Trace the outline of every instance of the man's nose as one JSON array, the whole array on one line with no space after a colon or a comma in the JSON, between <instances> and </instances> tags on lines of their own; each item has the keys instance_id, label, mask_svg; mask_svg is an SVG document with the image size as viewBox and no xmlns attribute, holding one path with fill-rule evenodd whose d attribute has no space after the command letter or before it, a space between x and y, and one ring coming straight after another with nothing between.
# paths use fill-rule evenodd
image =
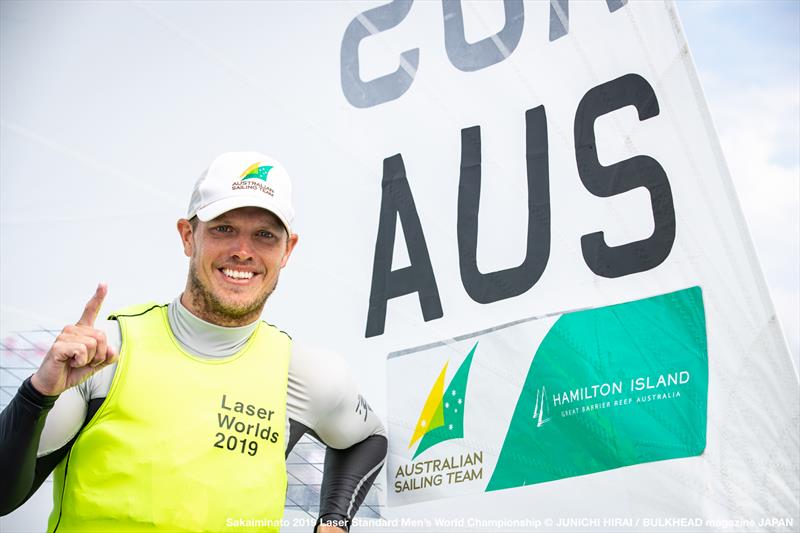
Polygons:
<instances>
[{"instance_id":1,"label":"man's nose","mask_svg":"<svg viewBox=\"0 0 800 533\"><path fill-rule=\"evenodd\" d=\"M250 259L253 257L252 244L249 237L242 235L237 238L234 244L234 247L232 251L232 257L242 261Z\"/></svg>"}]
</instances>

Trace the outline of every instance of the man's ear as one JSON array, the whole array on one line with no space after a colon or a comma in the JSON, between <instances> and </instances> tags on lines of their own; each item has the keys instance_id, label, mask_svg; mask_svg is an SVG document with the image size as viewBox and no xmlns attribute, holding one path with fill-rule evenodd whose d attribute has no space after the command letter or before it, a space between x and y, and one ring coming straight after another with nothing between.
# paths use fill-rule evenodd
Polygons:
<instances>
[{"instance_id":1,"label":"man's ear","mask_svg":"<svg viewBox=\"0 0 800 533\"><path fill-rule=\"evenodd\" d=\"M184 254L188 257L191 257L193 252L193 231L192 224L186 219L179 219L177 222L177 229L180 235L184 250Z\"/></svg>"},{"instance_id":2,"label":"man's ear","mask_svg":"<svg viewBox=\"0 0 800 533\"><path fill-rule=\"evenodd\" d=\"M299 239L298 234L292 233L288 236L286 252L282 260L281 265L281 269L286 265L291 254Z\"/></svg>"}]
</instances>

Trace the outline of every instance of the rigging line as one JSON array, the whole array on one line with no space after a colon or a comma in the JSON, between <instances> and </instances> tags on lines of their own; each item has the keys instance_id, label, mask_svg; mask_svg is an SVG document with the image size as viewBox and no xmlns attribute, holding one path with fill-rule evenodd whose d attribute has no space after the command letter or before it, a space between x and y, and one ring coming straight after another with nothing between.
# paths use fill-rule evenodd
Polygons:
<instances>
[{"instance_id":1,"label":"rigging line","mask_svg":"<svg viewBox=\"0 0 800 533\"><path fill-rule=\"evenodd\" d=\"M31 369L35 371L40 367L41 363L41 356L39 361L33 361L26 356L21 353L21 350L15 349L5 349L6 352L14 356L27 363L28 367L14 367L0 364L0 368L15 369L24 369L26 370ZM32 351L36 352L37 350L24 350L27 351Z\"/></svg>"},{"instance_id":2,"label":"rigging line","mask_svg":"<svg viewBox=\"0 0 800 533\"><path fill-rule=\"evenodd\" d=\"M28 140L44 146L55 152L68 157L110 178L128 183L158 198L166 201L171 205L175 204L175 198L158 188L150 186L142 179L126 174L108 166L77 150L67 146L53 139L48 138L25 127L5 119L0 119L0 125L5 128Z\"/></svg>"},{"instance_id":3,"label":"rigging line","mask_svg":"<svg viewBox=\"0 0 800 533\"><path fill-rule=\"evenodd\" d=\"M0 311L5 311L16 315L35 320L41 323L47 323L56 324L61 322L62 320L57 319L50 316L29 311L13 306L6 304L0 304ZM39 330L29 330L34 332L47 331L45 332L60 331L60 330L53 330L49 328L42 328ZM22 333L18 331L17 334Z\"/></svg>"},{"instance_id":4,"label":"rigging line","mask_svg":"<svg viewBox=\"0 0 800 533\"><path fill-rule=\"evenodd\" d=\"M0 222L4 225L21 225L37 223L88 222L96 222L100 221L106 223L113 221L130 219L139 220L145 215L152 216L164 214L172 216L174 214L172 210L150 210L146 208L150 206L142 206L138 212L124 212L116 211L112 213L105 214L99 213L65 213L54 216L50 213L44 216L29 212L24 214L27 216L19 216L8 218L0 218Z\"/></svg>"}]
</instances>

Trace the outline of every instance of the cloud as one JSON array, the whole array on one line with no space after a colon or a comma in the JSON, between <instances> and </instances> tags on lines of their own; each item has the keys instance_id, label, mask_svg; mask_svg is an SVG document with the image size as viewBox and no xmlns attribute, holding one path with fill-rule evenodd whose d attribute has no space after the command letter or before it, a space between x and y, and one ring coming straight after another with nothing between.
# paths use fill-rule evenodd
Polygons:
<instances>
[{"instance_id":1,"label":"cloud","mask_svg":"<svg viewBox=\"0 0 800 533\"><path fill-rule=\"evenodd\" d=\"M800 144L800 91L797 85L789 83L773 86L727 87L723 78L701 73L701 77L708 80L705 84L710 107L736 190L780 321L797 367L800 350L800 240L800 163L797 148Z\"/></svg>"},{"instance_id":2,"label":"cloud","mask_svg":"<svg viewBox=\"0 0 800 533\"><path fill-rule=\"evenodd\" d=\"M793 1L709 1L678 1L680 16L740 202L776 311L789 345L796 368L800 368L800 218L800 64L800 3Z\"/></svg>"}]
</instances>

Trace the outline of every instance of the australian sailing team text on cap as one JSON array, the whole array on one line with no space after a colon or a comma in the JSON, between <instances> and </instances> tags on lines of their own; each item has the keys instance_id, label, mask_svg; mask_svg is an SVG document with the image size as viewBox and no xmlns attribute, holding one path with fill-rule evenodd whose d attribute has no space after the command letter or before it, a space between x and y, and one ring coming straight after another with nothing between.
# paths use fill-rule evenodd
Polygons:
<instances>
[{"instance_id":1,"label":"australian sailing team text on cap","mask_svg":"<svg viewBox=\"0 0 800 533\"><path fill-rule=\"evenodd\" d=\"M187 218L191 219L195 215L202 221L206 222L230 210L243 207L259 207L274 213L289 231L294 215L291 199L291 180L281 164L269 156L256 152L228 152L217 157L196 182L189 205Z\"/></svg>"}]
</instances>

